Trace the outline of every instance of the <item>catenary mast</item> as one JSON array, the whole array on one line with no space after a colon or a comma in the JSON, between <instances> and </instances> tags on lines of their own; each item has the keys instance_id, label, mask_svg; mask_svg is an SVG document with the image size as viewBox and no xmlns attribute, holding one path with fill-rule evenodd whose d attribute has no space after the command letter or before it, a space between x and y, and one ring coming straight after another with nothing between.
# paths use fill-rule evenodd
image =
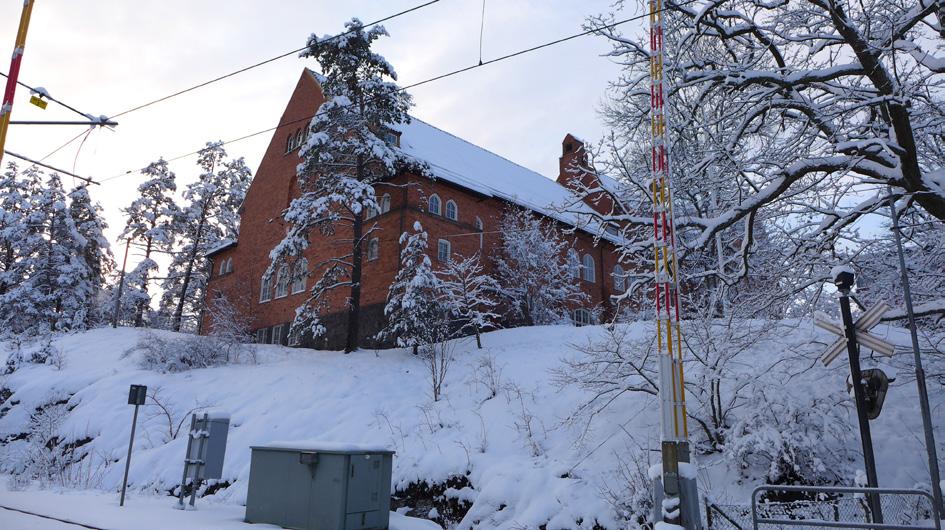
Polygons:
<instances>
[{"instance_id":1,"label":"catenary mast","mask_svg":"<svg viewBox=\"0 0 945 530\"><path fill-rule=\"evenodd\" d=\"M665 106L667 92L664 81L664 41L663 0L650 0L650 65L651 87L651 187L653 209L655 289L654 295L659 356L662 470L656 498L663 501L656 506L656 520L683 525L688 529L700 528L693 469L689 464L688 428L687 423L681 341L678 264L675 248L676 238L672 204L672 187Z\"/></svg>"}]
</instances>

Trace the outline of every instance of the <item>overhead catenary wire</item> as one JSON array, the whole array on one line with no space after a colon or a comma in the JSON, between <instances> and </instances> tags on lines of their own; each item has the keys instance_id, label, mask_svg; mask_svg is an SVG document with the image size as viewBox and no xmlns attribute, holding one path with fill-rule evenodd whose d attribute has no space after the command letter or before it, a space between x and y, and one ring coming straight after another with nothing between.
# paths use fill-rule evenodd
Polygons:
<instances>
[{"instance_id":1,"label":"overhead catenary wire","mask_svg":"<svg viewBox=\"0 0 945 530\"><path fill-rule=\"evenodd\" d=\"M78 114L87 119L93 120L94 119L93 115L85 113L53 97L44 91L40 92L35 88L23 82L18 80L17 84L31 91L31 93L40 93L44 98L54 102L73 112ZM0 72L0 76L7 78L8 76L6 73Z\"/></svg>"},{"instance_id":2,"label":"overhead catenary wire","mask_svg":"<svg viewBox=\"0 0 945 530\"><path fill-rule=\"evenodd\" d=\"M111 116L110 120L151 106L198 89L281 59L308 49L307 45L255 63L209 80L205 81L170 94L133 107ZM441 0L431 0L424 3L393 14L366 24L362 27L373 26L437 3ZM352 29L330 37L326 41L334 40L349 34L357 29Z\"/></svg>"},{"instance_id":3,"label":"overhead catenary wire","mask_svg":"<svg viewBox=\"0 0 945 530\"><path fill-rule=\"evenodd\" d=\"M617 27L624 24L649 17L649 12L627 18L607 24L595 27L588 30L514 52L492 59L448 72L399 88L400 91L405 91L410 89L467 72L476 69L579 38ZM289 121L232 139L221 142L220 145L227 145L241 141L285 127L309 121L323 112L318 111L313 114L299 119ZM141 170L142 168L135 168L103 179L99 182L104 183ZM168 162L179 160L200 153L200 149L164 160ZM690 4L697 0L691 0L676 5L680 6Z\"/></svg>"},{"instance_id":4,"label":"overhead catenary wire","mask_svg":"<svg viewBox=\"0 0 945 530\"><path fill-rule=\"evenodd\" d=\"M46 164L41 162L4 149L4 153L8 155L54 171L86 182L89 184L94 184L99 185L99 182L87 177L83 177L70 172Z\"/></svg>"}]
</instances>

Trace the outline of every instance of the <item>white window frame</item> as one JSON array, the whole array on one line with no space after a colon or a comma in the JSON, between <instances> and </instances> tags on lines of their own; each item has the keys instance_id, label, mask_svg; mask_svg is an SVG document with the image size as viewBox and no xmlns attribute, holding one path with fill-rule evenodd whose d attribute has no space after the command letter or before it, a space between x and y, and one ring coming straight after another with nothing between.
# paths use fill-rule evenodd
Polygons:
<instances>
[{"instance_id":1,"label":"white window frame","mask_svg":"<svg viewBox=\"0 0 945 530\"><path fill-rule=\"evenodd\" d=\"M307 275L307 260L303 259L297 261L293 269L291 284L290 290L291 294L297 294L305 291Z\"/></svg>"},{"instance_id":2,"label":"white window frame","mask_svg":"<svg viewBox=\"0 0 945 530\"><path fill-rule=\"evenodd\" d=\"M270 301L272 298L273 285L272 280L272 275L264 274L261 280L260 289L260 295L259 302L264 303Z\"/></svg>"},{"instance_id":3,"label":"white window frame","mask_svg":"<svg viewBox=\"0 0 945 530\"><path fill-rule=\"evenodd\" d=\"M378 214L378 210L377 210L373 207L370 206L366 209L365 214L365 218L366 220L371 219L377 216Z\"/></svg>"},{"instance_id":4,"label":"white window frame","mask_svg":"<svg viewBox=\"0 0 945 530\"><path fill-rule=\"evenodd\" d=\"M226 260L226 273L232 273L234 269L233 268L233 258L231 257Z\"/></svg>"},{"instance_id":5,"label":"white window frame","mask_svg":"<svg viewBox=\"0 0 945 530\"><path fill-rule=\"evenodd\" d=\"M484 226L483 222L481 218L477 216L475 219L474 224L476 231L480 232L484 232Z\"/></svg>"},{"instance_id":6,"label":"white window frame","mask_svg":"<svg viewBox=\"0 0 945 530\"><path fill-rule=\"evenodd\" d=\"M428 213L433 214L438 216L442 214L441 213L442 202L440 198L437 194L432 194L428 199ZM433 207L435 203L435 208Z\"/></svg>"},{"instance_id":7,"label":"white window frame","mask_svg":"<svg viewBox=\"0 0 945 530\"><path fill-rule=\"evenodd\" d=\"M278 299L288 296L290 280L288 266L287 264L282 264L278 270L275 279L275 294L274 298Z\"/></svg>"},{"instance_id":8,"label":"white window frame","mask_svg":"<svg viewBox=\"0 0 945 530\"><path fill-rule=\"evenodd\" d=\"M226 265L227 261L228 260L225 259L221 260L218 275L221 276L225 274L226 274Z\"/></svg>"},{"instance_id":9,"label":"white window frame","mask_svg":"<svg viewBox=\"0 0 945 530\"><path fill-rule=\"evenodd\" d=\"M272 327L272 331L269 343L275 345L281 345L282 341L283 331L284 326L280 324Z\"/></svg>"},{"instance_id":10,"label":"white window frame","mask_svg":"<svg viewBox=\"0 0 945 530\"><path fill-rule=\"evenodd\" d=\"M616 264L613 270L613 281L614 291L618 294L623 294L626 290L626 273L620 264Z\"/></svg>"},{"instance_id":11,"label":"white window frame","mask_svg":"<svg viewBox=\"0 0 945 530\"><path fill-rule=\"evenodd\" d=\"M386 213L390 211L391 203L391 198L390 194L386 193L381 197L379 204L380 208L380 213L382 214Z\"/></svg>"},{"instance_id":12,"label":"white window frame","mask_svg":"<svg viewBox=\"0 0 945 530\"><path fill-rule=\"evenodd\" d=\"M260 328L256 330L256 343L259 344L263 344L265 343L266 333L266 329L268 328Z\"/></svg>"},{"instance_id":13,"label":"white window frame","mask_svg":"<svg viewBox=\"0 0 945 530\"><path fill-rule=\"evenodd\" d=\"M582 277L581 270L581 264L582 264L579 254L573 249L568 251L567 263L569 275L573 279L578 280Z\"/></svg>"},{"instance_id":14,"label":"white window frame","mask_svg":"<svg viewBox=\"0 0 945 530\"><path fill-rule=\"evenodd\" d=\"M582 279L592 283L596 283L596 267L594 258L589 254L585 254L581 261Z\"/></svg>"},{"instance_id":15,"label":"white window frame","mask_svg":"<svg viewBox=\"0 0 945 530\"><path fill-rule=\"evenodd\" d=\"M287 333L287 345L290 347L296 347L301 345L301 338L299 333L291 333L291 325L287 325L289 329Z\"/></svg>"},{"instance_id":16,"label":"white window frame","mask_svg":"<svg viewBox=\"0 0 945 530\"><path fill-rule=\"evenodd\" d=\"M437 260L441 262L448 262L451 258L451 242L443 239L439 239L437 245ZM445 250L445 257L444 254L444 248Z\"/></svg>"},{"instance_id":17,"label":"white window frame","mask_svg":"<svg viewBox=\"0 0 945 530\"><path fill-rule=\"evenodd\" d=\"M446 218L454 221L458 221L458 207L455 201L449 199L446 203L444 211Z\"/></svg>"},{"instance_id":18,"label":"white window frame","mask_svg":"<svg viewBox=\"0 0 945 530\"><path fill-rule=\"evenodd\" d=\"M367 261L376 261L379 257L379 238L371 238L368 243L367 250Z\"/></svg>"},{"instance_id":19,"label":"white window frame","mask_svg":"<svg viewBox=\"0 0 945 530\"><path fill-rule=\"evenodd\" d=\"M583 308L579 308L575 309L572 315L572 319L575 325L579 327L593 324L593 316L589 310Z\"/></svg>"}]
</instances>

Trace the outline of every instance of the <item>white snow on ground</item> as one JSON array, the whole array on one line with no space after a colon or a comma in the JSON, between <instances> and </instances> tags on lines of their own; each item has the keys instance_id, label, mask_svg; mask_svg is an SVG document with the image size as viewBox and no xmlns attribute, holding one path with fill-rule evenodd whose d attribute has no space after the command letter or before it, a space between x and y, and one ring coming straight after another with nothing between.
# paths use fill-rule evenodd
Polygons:
<instances>
[{"instance_id":1,"label":"white snow on ground","mask_svg":"<svg viewBox=\"0 0 945 530\"><path fill-rule=\"evenodd\" d=\"M182 511L174 508L174 498L149 495L129 495L126 499L124 508L119 506L118 496L112 493L79 491L10 491L0 485L0 505L24 511L46 515L63 520L106 529L162 530L166 529L183 530L257 530L276 529L281 527L267 524L251 524L243 522L244 508L238 505L218 502L212 498L199 500L195 510ZM53 520L41 518L0 508L0 528L7 530L76 530L76 526ZM442 530L439 526L429 521L414 518L391 512L390 530Z\"/></svg>"},{"instance_id":2,"label":"white snow on ground","mask_svg":"<svg viewBox=\"0 0 945 530\"><path fill-rule=\"evenodd\" d=\"M143 506L141 515L167 521L208 517L237 526L244 512L251 446L287 440L318 440L331 443L383 445L396 451L392 481L398 490L420 480L440 483L452 476L467 476L473 487L449 490L449 495L474 503L459 528L533 528L546 523L548 530L592 527L594 519L610 529L622 526L602 491L620 486L615 459L631 450L626 432L653 449L658 448L657 401L642 393L626 393L600 414L586 431L584 425L563 422L587 396L581 389L555 387L551 370L562 366L560 359L577 354L573 347L603 333L600 327L553 326L499 331L483 335L485 350L477 350L473 341L464 341L447 376L443 401L432 402L424 364L406 350L359 351L349 354L257 345L258 364L240 364L167 375L139 369L135 357L122 354L146 334L134 329L102 329L60 338L56 343L65 353L65 367L26 364L0 382L15 392L8 402L19 402L0 419L0 439L24 432L35 407L60 399L68 399L69 414L59 430L68 439L94 438L83 448L114 463L104 471L99 487L112 493L119 489L133 408L126 404L129 384L144 384L158 392L180 422L184 412L200 404L232 415L223 475L230 486L198 501L197 513L179 513L168 508L173 500L160 495L178 485L187 436L165 443L167 423L152 405L142 409L130 476L131 506ZM881 485L909 487L928 480L913 382L897 382L889 392L882 417L872 423ZM793 380L784 392L818 393L825 388L843 388L844 362L820 369L816 359L824 344L833 339L806 322L784 336L760 343L751 354L769 359L786 351L807 351L810 380ZM116 494L99 492L60 493L32 490L25 492L0 491L0 503L54 508L59 514L119 517ZM721 503L746 503L753 484L739 479L726 462L711 457L698 462L700 486ZM499 393L491 398L481 367L490 358L501 372ZM897 344L909 344L906 332L879 326L876 334ZM13 461L27 442L16 441L0 447L1 461ZM632 325L635 336L650 335L651 323ZM945 425L941 406L932 409L936 426ZM658 450L643 452L657 459ZM808 343L817 336L821 345Z\"/></svg>"}]
</instances>

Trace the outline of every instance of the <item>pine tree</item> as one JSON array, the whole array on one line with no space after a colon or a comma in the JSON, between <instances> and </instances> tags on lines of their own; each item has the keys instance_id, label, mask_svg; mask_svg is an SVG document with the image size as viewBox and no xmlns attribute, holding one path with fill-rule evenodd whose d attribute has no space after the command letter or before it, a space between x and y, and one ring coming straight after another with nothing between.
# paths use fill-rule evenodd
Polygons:
<instances>
[{"instance_id":1,"label":"pine tree","mask_svg":"<svg viewBox=\"0 0 945 530\"><path fill-rule=\"evenodd\" d=\"M145 309L151 304L148 289L149 278L158 270L158 265L151 257L154 251L165 252L171 249L173 242L173 236L169 231L169 225L180 213L173 196L176 189L175 174L169 169L166 161L162 158L150 164L141 172L150 178L138 187L138 196L124 212L127 216L127 222L120 238L144 246L144 257L132 272L127 275L125 289L130 295L128 299L134 304L134 324L137 328L143 325Z\"/></svg>"},{"instance_id":2,"label":"pine tree","mask_svg":"<svg viewBox=\"0 0 945 530\"><path fill-rule=\"evenodd\" d=\"M393 340L399 347L412 347L416 353L417 347L425 343L432 336L429 328L437 322L436 313L445 308L438 300L439 280L433 271L431 261L427 254L428 236L418 221L413 224L413 233L406 232L401 235L400 243L403 247L400 257L400 267L390 287L384 311L388 323L377 337L380 341Z\"/></svg>"},{"instance_id":3,"label":"pine tree","mask_svg":"<svg viewBox=\"0 0 945 530\"><path fill-rule=\"evenodd\" d=\"M478 252L470 257L461 257L447 261L441 270L435 272L439 280L438 293L439 299L448 309L452 321L462 333L471 333L475 335L478 348L482 349L481 334L482 328L495 327L499 316L494 311L498 305L497 297L500 290L498 282L490 275L486 273Z\"/></svg>"},{"instance_id":4,"label":"pine tree","mask_svg":"<svg viewBox=\"0 0 945 530\"><path fill-rule=\"evenodd\" d=\"M77 235L76 245L82 248L79 258L84 269L78 281L86 283L90 295L84 302L84 311L87 316L83 326L92 325L101 321L103 317L103 307L106 301L104 289L107 277L115 266L109 243L104 234L107 225L102 216L102 209L99 204L93 203L89 195L87 185L77 187L69 193L69 215Z\"/></svg>"},{"instance_id":5,"label":"pine tree","mask_svg":"<svg viewBox=\"0 0 945 530\"><path fill-rule=\"evenodd\" d=\"M198 165L203 171L196 182L188 185L184 193L184 199L190 202L176 214L169 230L173 235L177 244L166 279L163 283L164 293L161 303L163 314L170 319L169 327L175 331L180 331L186 313L196 319L209 275L209 263L205 255L208 250L226 239L234 239L238 231L238 209L244 198L252 175L242 158L229 160L221 142L210 142L198 154Z\"/></svg>"},{"instance_id":6,"label":"pine tree","mask_svg":"<svg viewBox=\"0 0 945 530\"><path fill-rule=\"evenodd\" d=\"M566 259L569 246L551 223L541 220L530 212L516 208L510 208L504 214L500 224L502 235L499 253L496 259L497 275L502 294L511 302L513 315L529 326L555 323L566 319L569 306L587 301L587 297L580 288L577 281L570 274Z\"/></svg>"},{"instance_id":7,"label":"pine tree","mask_svg":"<svg viewBox=\"0 0 945 530\"><path fill-rule=\"evenodd\" d=\"M323 270L308 299L297 311L294 327L303 328L317 336L325 331L319 320L327 306L324 296L337 289L348 289L346 352L358 348L363 251L372 230L365 232L364 219L366 210L379 209L375 195L374 185L391 176L409 161L398 149L383 140L387 128L409 122L408 110L411 105L411 97L396 86L396 72L383 57L371 51L372 42L387 34L381 25L366 30L358 19L353 19L346 24L347 33L341 38L311 36L302 56L316 58L324 74L316 75L327 99L309 125L307 140L301 149L298 182L301 193L283 214L290 231L271 253L270 273L283 263L302 256L316 232L327 235L341 231L348 242L341 254L319 265Z\"/></svg>"}]
</instances>

